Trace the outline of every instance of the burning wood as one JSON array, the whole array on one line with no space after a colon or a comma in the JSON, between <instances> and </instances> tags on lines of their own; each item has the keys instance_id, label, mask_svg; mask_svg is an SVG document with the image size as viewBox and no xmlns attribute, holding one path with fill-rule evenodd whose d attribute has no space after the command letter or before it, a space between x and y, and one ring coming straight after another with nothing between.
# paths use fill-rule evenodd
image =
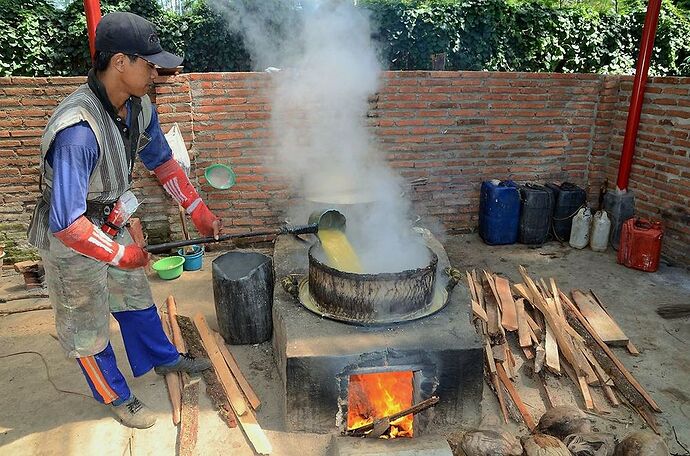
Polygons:
<instances>
[{"instance_id":1,"label":"burning wood","mask_svg":"<svg viewBox=\"0 0 690 456\"><path fill-rule=\"evenodd\" d=\"M439 402L439 397L434 396L424 401L423 401L418 404L394 414L376 420L368 424L355 428L344 431L342 435L354 436L358 436L360 437L366 435L371 431L382 428L382 424L388 423L389 426L395 421L408 415L413 415L425 410L435 405Z\"/></svg>"},{"instance_id":2,"label":"burning wood","mask_svg":"<svg viewBox=\"0 0 690 456\"><path fill-rule=\"evenodd\" d=\"M354 375L350 376L350 385L348 389L348 411L347 428L352 429L357 429L376 422L381 417L391 416L411 406L413 398L412 371L401 371ZM413 433L413 416L405 413L391 423L389 437L411 437ZM379 435L386 433L390 426L386 426Z\"/></svg>"}]
</instances>

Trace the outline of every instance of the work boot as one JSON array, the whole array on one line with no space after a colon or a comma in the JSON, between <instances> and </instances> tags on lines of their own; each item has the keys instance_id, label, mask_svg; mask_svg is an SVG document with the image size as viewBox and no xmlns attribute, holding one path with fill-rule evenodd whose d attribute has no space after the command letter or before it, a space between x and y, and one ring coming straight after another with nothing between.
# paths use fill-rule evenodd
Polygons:
<instances>
[{"instance_id":1,"label":"work boot","mask_svg":"<svg viewBox=\"0 0 690 456\"><path fill-rule=\"evenodd\" d=\"M146 429L154 425L156 421L156 417L149 408L145 406L142 402L133 395L131 395L129 399L116 406L112 405L110 406L112 411L123 425L133 428Z\"/></svg>"},{"instance_id":2,"label":"work boot","mask_svg":"<svg viewBox=\"0 0 690 456\"><path fill-rule=\"evenodd\" d=\"M206 358L196 358L186 353L181 353L177 361L170 365L157 366L153 369L157 374L162 375L172 372L185 372L191 374L199 373L212 367L210 360Z\"/></svg>"}]
</instances>

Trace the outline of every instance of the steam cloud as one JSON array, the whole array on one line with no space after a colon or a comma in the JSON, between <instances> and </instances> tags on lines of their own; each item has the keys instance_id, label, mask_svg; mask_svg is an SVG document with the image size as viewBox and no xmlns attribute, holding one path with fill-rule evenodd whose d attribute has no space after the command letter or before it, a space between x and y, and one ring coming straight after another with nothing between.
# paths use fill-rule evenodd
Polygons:
<instances>
[{"instance_id":1,"label":"steam cloud","mask_svg":"<svg viewBox=\"0 0 690 456\"><path fill-rule=\"evenodd\" d=\"M344 212L347 218L347 234L359 255L366 272L395 272L427 265L428 252L411 230L410 204L402 195L401 179L386 165L382 152L378 150L366 123L369 96L377 91L381 69L371 37L369 22L365 11L346 1L320 2L315 0L289 4L278 2L234 2L234 7L240 14L228 15L232 27L243 35L255 71L275 66L284 70L273 75L272 116L271 125L275 151L270 163L290 179L293 186L305 199L305 204L290 215L303 224L312 209L333 207Z\"/></svg>"}]
</instances>

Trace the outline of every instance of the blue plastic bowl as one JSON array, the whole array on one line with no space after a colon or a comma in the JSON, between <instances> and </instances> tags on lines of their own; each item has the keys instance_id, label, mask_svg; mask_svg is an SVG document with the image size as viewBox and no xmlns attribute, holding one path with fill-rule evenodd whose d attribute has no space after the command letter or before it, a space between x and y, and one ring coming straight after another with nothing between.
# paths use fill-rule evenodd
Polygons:
<instances>
[{"instance_id":1,"label":"blue plastic bowl","mask_svg":"<svg viewBox=\"0 0 690 456\"><path fill-rule=\"evenodd\" d=\"M185 253L185 248L178 249L178 255L184 258L183 270L188 271L195 271L201 269L203 262L203 258L204 250L203 246L193 245L193 252L189 254Z\"/></svg>"}]
</instances>

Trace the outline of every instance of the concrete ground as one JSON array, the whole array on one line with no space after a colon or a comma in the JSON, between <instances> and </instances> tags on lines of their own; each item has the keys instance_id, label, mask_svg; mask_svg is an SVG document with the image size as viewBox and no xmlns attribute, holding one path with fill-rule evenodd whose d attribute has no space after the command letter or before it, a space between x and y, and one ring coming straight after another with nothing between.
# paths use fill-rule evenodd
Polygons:
<instances>
[{"instance_id":1,"label":"concrete ground","mask_svg":"<svg viewBox=\"0 0 690 456\"><path fill-rule=\"evenodd\" d=\"M149 430L131 430L114 421L106 408L89 397L89 390L75 362L65 358L54 336L52 310L39 310L0 317L0 455L60 455L83 454L120 455L174 454L176 430L170 420L170 407L163 379L152 372L135 379L130 374L117 325L112 321L112 340L121 368L133 391L158 414L158 423ZM663 265L657 273L646 273L627 269L616 264L614 254L575 250L552 243L538 249L530 249L520 245L497 247L484 246L475 234L447 237L444 241L452 264L459 269L484 268L518 280L517 264L526 265L533 277L553 277L562 289L593 289L641 352L636 358L619 349L614 351L665 411L657 418L672 452L684 454L673 436L673 428L686 447L690 444L690 319L663 320L654 311L661 305L690 303L690 274L687 270ZM331 435L291 434L286 432L283 423L283 397L269 342L258 345L229 347L263 403L257 415L260 424L266 431L276 455L318 456L327 454ZM175 296L180 313L191 316L197 312L204 314L213 329L217 329L210 273L212 254L208 256L201 271L184 273L177 281L163 281L152 275L150 281L156 303L161 306L169 293ZM206 395L201 394L197 454L227 453L240 456L253 454L239 428L229 429L219 419ZM594 418L597 429L614 432L619 438L642 426L639 418L623 407L611 411L606 419ZM475 425L497 423L497 408L493 393L486 387L483 411L477 411ZM543 410L543 403L529 381L520 378L519 389L534 416L538 417ZM0 285L0 297L23 291L22 278L5 268ZM580 401L569 381L560 378L558 390L563 402ZM27 308L47 301L38 299L0 304L0 311ZM520 425L511 424L508 429L517 433L525 431ZM607 408L601 396L598 401Z\"/></svg>"}]
</instances>

